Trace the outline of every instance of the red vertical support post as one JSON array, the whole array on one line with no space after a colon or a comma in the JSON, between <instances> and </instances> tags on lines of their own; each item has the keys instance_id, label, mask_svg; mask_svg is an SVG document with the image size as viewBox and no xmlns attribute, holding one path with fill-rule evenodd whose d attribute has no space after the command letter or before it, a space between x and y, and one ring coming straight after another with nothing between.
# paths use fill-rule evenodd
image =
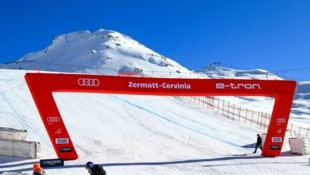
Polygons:
<instances>
[{"instance_id":1,"label":"red vertical support post","mask_svg":"<svg viewBox=\"0 0 310 175\"><path fill-rule=\"evenodd\" d=\"M275 96L275 102L272 114L270 121L269 127L267 131L265 142L263 150L262 155L267 156L276 156L280 155L285 136L286 130L288 123L290 113L293 100L294 93L295 91L296 83L290 83L292 84L287 84L287 86L279 91L279 95Z\"/></svg>"}]
</instances>

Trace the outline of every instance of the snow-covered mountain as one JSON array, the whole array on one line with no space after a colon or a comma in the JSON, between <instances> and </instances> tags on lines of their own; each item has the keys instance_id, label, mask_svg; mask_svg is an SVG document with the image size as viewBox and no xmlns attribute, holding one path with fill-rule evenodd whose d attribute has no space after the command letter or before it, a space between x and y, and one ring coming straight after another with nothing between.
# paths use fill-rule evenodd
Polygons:
<instances>
[{"instance_id":1,"label":"snow-covered mountain","mask_svg":"<svg viewBox=\"0 0 310 175\"><path fill-rule=\"evenodd\" d=\"M31 70L36 69L48 71L69 72L92 73L106 74L111 75L124 74L136 74L148 76L171 76L176 77L197 76L215 78L239 78L262 79L282 79L265 70L260 69L250 70L236 70L220 67L215 64L211 64L199 70L189 70L173 60L162 55L148 48L126 35L113 31L100 29L94 32L84 31L74 32L57 36L53 39L52 44L43 50L27 54L15 62L3 64L0 64L0 68Z\"/></svg>"},{"instance_id":2,"label":"snow-covered mountain","mask_svg":"<svg viewBox=\"0 0 310 175\"><path fill-rule=\"evenodd\" d=\"M296 118L294 117L300 118L298 117L310 118L310 81L305 81L303 82L299 82L297 85L294 99L292 109L292 117Z\"/></svg>"},{"instance_id":3,"label":"snow-covered mountain","mask_svg":"<svg viewBox=\"0 0 310 175\"><path fill-rule=\"evenodd\" d=\"M255 135L263 130L247 126L226 118L203 107L193 104L188 101L170 97L117 95L111 94L86 94L54 93L54 97L79 154L79 160L65 162L66 166L59 169L47 169L47 174L65 174L69 175L85 173L84 163L89 160L99 163L104 164L108 174L130 174L134 175L169 174L177 175L200 174L292 174L308 172L306 156L294 156L288 153L289 148L286 140L283 156L275 159L263 158L258 154L248 155L253 150L251 146L255 141ZM0 126L28 130L28 139L38 141L42 144L43 158L54 158L55 154L25 82L24 76L29 70L38 69L43 71L72 72L115 75L126 74L144 76L226 78L273 79L282 79L273 74L261 69L249 70L237 70L220 67L215 64L208 65L200 70L191 71L176 62L157 53L128 37L117 32L100 29L92 33L88 31L75 32L55 37L51 45L44 50L28 54L15 62L0 65ZM293 109L292 119L301 121L305 118L309 118L309 82L301 82L297 89ZM0 158L0 172L16 170L31 173L31 167L32 163L39 160L21 160ZM237 101L245 105L255 104L255 98L244 98ZM259 101L261 108L270 107L269 102L265 104Z\"/></svg>"},{"instance_id":4,"label":"snow-covered mountain","mask_svg":"<svg viewBox=\"0 0 310 175\"><path fill-rule=\"evenodd\" d=\"M195 70L194 72L199 74L206 75L210 78L228 78L249 79L258 79L277 80L281 80L282 78L272 73L262 69L244 70L239 70L228 68L218 66L214 63L212 64L210 64L203 68L198 70Z\"/></svg>"},{"instance_id":5,"label":"snow-covered mountain","mask_svg":"<svg viewBox=\"0 0 310 175\"><path fill-rule=\"evenodd\" d=\"M30 70L35 69L51 71L93 73L113 75L126 73L127 74L150 74L155 73L166 75L184 72L188 73L189 70L172 60L161 55L155 52L129 37L114 31L100 29L92 33L88 31L75 32L61 35L54 38L51 45L43 50L25 55L20 59L17 62L4 64L0 65L0 68L19 69L23 69Z\"/></svg>"},{"instance_id":6,"label":"snow-covered mountain","mask_svg":"<svg viewBox=\"0 0 310 175\"><path fill-rule=\"evenodd\" d=\"M282 78L266 70L261 69L245 70L238 70L229 68L221 67L216 63L209 64L198 70L190 70L171 59L164 56L148 48L130 37L115 31L100 29L94 32L86 31L74 32L57 36L53 39L51 45L40 51L27 54L15 62L0 64L0 69L12 69L31 70L35 69L47 71L87 73L113 75L123 74L158 77L183 77L224 78L259 79L265 79L272 80L277 79L281 80ZM304 115L309 116L309 104L310 98L308 92L310 92L310 82L300 82L298 85L295 99L293 112L298 115ZM300 108L305 109L300 112Z\"/></svg>"}]
</instances>

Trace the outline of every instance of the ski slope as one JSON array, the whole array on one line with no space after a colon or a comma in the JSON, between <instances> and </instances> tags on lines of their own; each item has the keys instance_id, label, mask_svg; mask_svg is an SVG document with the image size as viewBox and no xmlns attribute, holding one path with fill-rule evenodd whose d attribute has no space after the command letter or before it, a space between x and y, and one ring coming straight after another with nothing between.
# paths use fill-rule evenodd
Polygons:
<instances>
[{"instance_id":1,"label":"ski slope","mask_svg":"<svg viewBox=\"0 0 310 175\"><path fill-rule=\"evenodd\" d=\"M104 165L108 175L143 175L162 174L169 175L208 174L212 175L225 174L264 174L268 175L299 174L309 174L308 156L291 155L287 141L284 143L281 156L277 157L263 157L258 153L252 154L257 133L262 133L266 131L226 118L203 107L195 105L188 101L173 97L102 94L64 93L53 93L54 97L79 155L79 159L71 161L66 161L64 167L45 169L48 175L59 174L68 175L87 174L84 165L89 160ZM48 137L24 80L25 71L17 70L0 70L0 101L1 117L0 126L24 129L28 130L28 140L40 141L42 148L42 159L57 158ZM31 174L32 164L40 159L25 160L16 158L0 157L0 172L15 171ZM266 105L271 104L267 100Z\"/></svg>"}]
</instances>

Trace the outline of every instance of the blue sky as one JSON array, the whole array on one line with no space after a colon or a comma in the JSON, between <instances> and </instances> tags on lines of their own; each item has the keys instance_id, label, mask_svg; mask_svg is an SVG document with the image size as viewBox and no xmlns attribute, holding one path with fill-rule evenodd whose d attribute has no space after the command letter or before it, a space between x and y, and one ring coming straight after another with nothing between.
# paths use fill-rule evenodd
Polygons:
<instances>
[{"instance_id":1,"label":"blue sky","mask_svg":"<svg viewBox=\"0 0 310 175\"><path fill-rule=\"evenodd\" d=\"M155 51L178 62L189 69L198 69L214 62L219 62L221 66L237 69L254 69L259 68L268 70L288 79L309 80L310 70L310 1L306 0L198 0L91 0L52 0L48 1L40 0L0 0L0 62L4 63L14 61L26 54L44 49L51 44L53 38L61 34L84 30L95 31L101 28L116 31L127 35Z\"/></svg>"}]
</instances>

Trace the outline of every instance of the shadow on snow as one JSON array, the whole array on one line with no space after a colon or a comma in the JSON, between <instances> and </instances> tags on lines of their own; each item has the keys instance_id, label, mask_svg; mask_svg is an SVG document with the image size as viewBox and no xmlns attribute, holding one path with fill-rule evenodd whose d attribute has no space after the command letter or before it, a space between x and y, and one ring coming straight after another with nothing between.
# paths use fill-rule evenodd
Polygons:
<instances>
[{"instance_id":1,"label":"shadow on snow","mask_svg":"<svg viewBox=\"0 0 310 175\"><path fill-rule=\"evenodd\" d=\"M259 155L255 156L247 156L247 154L242 154L238 155L234 155L225 157L214 158L204 159L191 159L187 160L171 161L148 162L138 162L110 163L106 163L100 164L105 167L114 166L155 166L166 165L183 164L200 163L204 162L219 161L227 160L240 159L254 159L263 158L263 157ZM36 162L35 161L31 162L23 163L11 165L0 165L0 168L10 168L20 166L29 165L27 164L31 165ZM85 166L84 164L80 164L78 165L66 165L63 167L58 167L44 168L47 169L57 169L62 168L60 169L67 168L84 168ZM22 171L28 171L32 170L32 166L29 168L23 168L17 169L16 167L13 171L15 172Z\"/></svg>"}]
</instances>

